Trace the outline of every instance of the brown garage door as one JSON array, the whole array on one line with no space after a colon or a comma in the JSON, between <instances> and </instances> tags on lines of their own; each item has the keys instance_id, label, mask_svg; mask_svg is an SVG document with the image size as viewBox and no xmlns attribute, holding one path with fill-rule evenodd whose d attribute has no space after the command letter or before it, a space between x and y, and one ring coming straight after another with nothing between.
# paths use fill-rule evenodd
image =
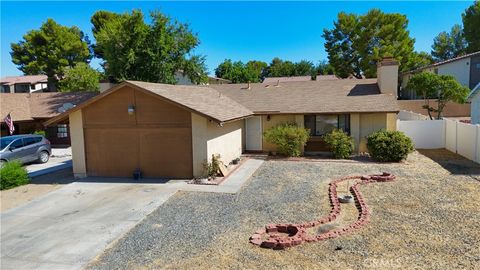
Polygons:
<instances>
[{"instance_id":1,"label":"brown garage door","mask_svg":"<svg viewBox=\"0 0 480 270\"><path fill-rule=\"evenodd\" d=\"M134 170L140 168L145 178L161 178L165 177L180 178L187 178L192 177L192 169L191 144L184 142L191 142L190 134L190 130L186 128L143 129L113 128L91 128L85 130L87 169L89 175L94 176L125 177L131 177Z\"/></svg>"}]
</instances>

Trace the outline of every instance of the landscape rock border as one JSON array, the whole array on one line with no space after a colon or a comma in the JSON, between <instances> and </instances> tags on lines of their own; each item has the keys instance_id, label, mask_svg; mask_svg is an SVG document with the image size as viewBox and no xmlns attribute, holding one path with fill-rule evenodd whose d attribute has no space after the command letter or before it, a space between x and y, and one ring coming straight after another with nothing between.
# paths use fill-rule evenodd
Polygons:
<instances>
[{"instance_id":1,"label":"landscape rock border","mask_svg":"<svg viewBox=\"0 0 480 270\"><path fill-rule=\"evenodd\" d=\"M357 176L350 176L334 180L329 183L329 197L332 209L328 215L317 220L298 224L267 224L264 229L257 230L250 238L250 243L265 248L280 250L290 247L296 246L306 242L315 242L338 237L339 236L351 233L359 229L368 223L370 219L370 212L366 203L359 190L359 185L365 185L371 183L395 181L396 177L393 174L384 172L380 174ZM337 185L342 182L349 180L358 180L349 188L354 198L359 214L357 221L345 227L315 235L308 234L306 229L314 227L334 221L340 214L341 209L339 199L337 193Z\"/></svg>"}]
</instances>

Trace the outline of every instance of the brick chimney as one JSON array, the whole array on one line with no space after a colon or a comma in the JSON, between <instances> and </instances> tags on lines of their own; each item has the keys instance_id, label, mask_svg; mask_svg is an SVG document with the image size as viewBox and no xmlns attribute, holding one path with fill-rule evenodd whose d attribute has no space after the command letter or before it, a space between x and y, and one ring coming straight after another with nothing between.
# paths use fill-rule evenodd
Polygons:
<instances>
[{"instance_id":1,"label":"brick chimney","mask_svg":"<svg viewBox=\"0 0 480 270\"><path fill-rule=\"evenodd\" d=\"M396 98L398 95L398 76L399 65L397 61L392 57L384 57L377 65L377 82L381 93L390 94L394 95Z\"/></svg>"}]
</instances>

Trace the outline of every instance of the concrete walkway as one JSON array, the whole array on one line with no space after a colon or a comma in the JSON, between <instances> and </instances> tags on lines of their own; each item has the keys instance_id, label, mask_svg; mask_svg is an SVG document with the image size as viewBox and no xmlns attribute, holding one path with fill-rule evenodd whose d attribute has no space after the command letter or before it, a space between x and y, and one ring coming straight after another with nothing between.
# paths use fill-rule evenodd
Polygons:
<instances>
[{"instance_id":1,"label":"concrete walkway","mask_svg":"<svg viewBox=\"0 0 480 270\"><path fill-rule=\"evenodd\" d=\"M262 164L263 160L249 159L219 186L208 186L192 185L179 181L170 181L162 184L146 183L124 183L112 182L104 183L94 182L96 178L87 178L85 182L75 182L55 191L49 193L29 203L1 214L1 269L80 269L104 250L113 242L131 229L139 222L179 190L190 191L235 193L239 191L252 175Z\"/></svg>"}]
</instances>

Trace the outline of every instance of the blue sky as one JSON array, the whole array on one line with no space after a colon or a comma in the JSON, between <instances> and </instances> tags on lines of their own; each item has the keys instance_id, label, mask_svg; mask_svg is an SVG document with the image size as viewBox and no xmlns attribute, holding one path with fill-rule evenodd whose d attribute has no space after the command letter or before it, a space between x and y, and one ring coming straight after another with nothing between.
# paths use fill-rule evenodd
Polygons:
<instances>
[{"instance_id":1,"label":"blue sky","mask_svg":"<svg viewBox=\"0 0 480 270\"><path fill-rule=\"evenodd\" d=\"M193 31L198 33L201 43L194 53L206 55L209 71L213 73L214 68L226 58L245 61L254 59L269 62L274 57L295 61L306 59L315 63L327 58L321 35L324 28L331 28L338 12L342 11L362 14L373 8L379 8L385 12L396 12L408 15L410 35L416 39L415 48L419 51L430 51L433 39L441 31L448 30L456 23L461 23L461 13L474 1L438 2L397 1L367 2L220 2L78 2L58 1L54 2L7 2L1 1L1 60L0 72L1 76L22 74L11 61L10 53L10 43L19 41L28 30L38 28L48 18L52 18L61 24L69 26L77 25L93 40L91 30L90 17L96 10L107 10L115 12L126 12L136 8L147 12L157 9L182 22L189 23ZM99 68L99 59L94 59L91 64L94 68Z\"/></svg>"}]
</instances>

